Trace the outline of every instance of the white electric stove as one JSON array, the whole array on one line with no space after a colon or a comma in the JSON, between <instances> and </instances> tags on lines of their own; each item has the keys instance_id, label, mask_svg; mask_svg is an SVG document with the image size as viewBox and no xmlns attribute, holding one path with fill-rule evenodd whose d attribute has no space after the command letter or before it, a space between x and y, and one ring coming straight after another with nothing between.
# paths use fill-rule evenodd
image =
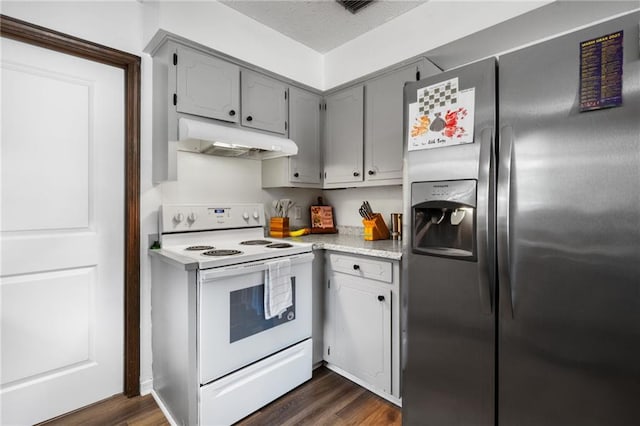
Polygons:
<instances>
[{"instance_id":1,"label":"white electric stove","mask_svg":"<svg viewBox=\"0 0 640 426\"><path fill-rule=\"evenodd\" d=\"M311 245L264 237L264 206L260 204L211 203L163 205L159 213L160 249L150 250L152 269L152 330L154 395L176 424L229 424L235 422L311 378L312 359L311 340L311 264L313 257ZM267 269L276 264L289 267L293 304L278 316L267 319L265 312L265 276Z\"/></svg>"}]
</instances>

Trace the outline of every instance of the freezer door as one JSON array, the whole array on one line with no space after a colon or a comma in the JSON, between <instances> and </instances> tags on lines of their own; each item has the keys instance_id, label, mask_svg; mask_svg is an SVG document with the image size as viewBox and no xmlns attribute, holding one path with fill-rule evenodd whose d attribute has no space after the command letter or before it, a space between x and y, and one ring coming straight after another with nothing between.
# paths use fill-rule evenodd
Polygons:
<instances>
[{"instance_id":1,"label":"freezer door","mask_svg":"<svg viewBox=\"0 0 640 426\"><path fill-rule=\"evenodd\" d=\"M493 296L494 269L493 242L493 184L492 159L495 116L495 60L489 59L405 86L405 100L409 103L416 102L416 89L458 77L460 89L475 88L474 143L409 152L405 157L405 203L405 216L410 227L421 227L420 232L405 228L402 296L407 334L403 351L406 362L403 374L403 423L409 425L459 426L476 425L494 425L494 370L495 322ZM429 240L425 233L430 227L437 234L436 227L442 227L443 232L453 231L461 241L442 235ZM453 227L461 217L459 207L469 208L462 222ZM451 246L466 249L451 252ZM466 229L474 233L457 232ZM444 216L438 219L437 210Z\"/></svg>"},{"instance_id":2,"label":"freezer door","mask_svg":"<svg viewBox=\"0 0 640 426\"><path fill-rule=\"evenodd\" d=\"M636 13L503 56L499 60L499 93L500 127L498 183L498 262L500 287L498 417L500 426L637 425L640 420L640 154L640 68L638 38L639 13ZM624 30L623 106L579 113L580 43Z\"/></svg>"}]
</instances>

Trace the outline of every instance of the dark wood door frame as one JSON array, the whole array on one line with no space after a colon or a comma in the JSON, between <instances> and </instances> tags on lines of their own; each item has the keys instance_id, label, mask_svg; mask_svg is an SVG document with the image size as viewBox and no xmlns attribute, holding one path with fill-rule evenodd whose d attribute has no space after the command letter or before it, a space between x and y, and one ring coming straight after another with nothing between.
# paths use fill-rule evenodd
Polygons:
<instances>
[{"instance_id":1,"label":"dark wood door frame","mask_svg":"<svg viewBox=\"0 0 640 426\"><path fill-rule=\"evenodd\" d=\"M140 227L139 223L140 211L140 70L141 60L139 56L114 49L0 14L0 36L120 68L124 69L125 89L125 202L124 293L124 394L129 397L139 395L140 359Z\"/></svg>"}]
</instances>

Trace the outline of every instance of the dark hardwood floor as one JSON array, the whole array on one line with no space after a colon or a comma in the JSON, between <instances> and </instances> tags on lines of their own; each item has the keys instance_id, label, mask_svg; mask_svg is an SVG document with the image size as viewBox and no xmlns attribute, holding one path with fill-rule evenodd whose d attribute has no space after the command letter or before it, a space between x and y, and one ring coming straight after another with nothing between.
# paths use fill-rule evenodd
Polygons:
<instances>
[{"instance_id":1,"label":"dark hardwood floor","mask_svg":"<svg viewBox=\"0 0 640 426\"><path fill-rule=\"evenodd\" d=\"M237 423L238 426L323 425L401 425L401 412L399 408L383 399L324 367L315 370L311 380ZM103 425L136 426L163 426L169 424L151 396L128 398L118 395L72 413L41 423L46 426Z\"/></svg>"},{"instance_id":2,"label":"dark hardwood floor","mask_svg":"<svg viewBox=\"0 0 640 426\"><path fill-rule=\"evenodd\" d=\"M117 395L71 413L50 420L39 424L49 426L110 425L126 426L124 425L147 426L164 426L169 425L169 423L151 395L128 398L123 395Z\"/></svg>"},{"instance_id":3,"label":"dark hardwood floor","mask_svg":"<svg viewBox=\"0 0 640 426\"><path fill-rule=\"evenodd\" d=\"M312 380L302 385L237 423L236 426L289 425L401 425L401 412L398 407L324 367L315 369Z\"/></svg>"}]
</instances>

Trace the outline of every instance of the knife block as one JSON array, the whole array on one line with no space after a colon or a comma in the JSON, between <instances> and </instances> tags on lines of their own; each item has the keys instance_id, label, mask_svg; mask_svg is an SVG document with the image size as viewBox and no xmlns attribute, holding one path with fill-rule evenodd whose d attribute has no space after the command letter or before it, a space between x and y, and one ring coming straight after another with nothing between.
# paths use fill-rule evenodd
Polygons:
<instances>
[{"instance_id":1,"label":"knife block","mask_svg":"<svg viewBox=\"0 0 640 426\"><path fill-rule=\"evenodd\" d=\"M284 238L289 236L289 217L272 217L270 220L270 236L274 238Z\"/></svg>"},{"instance_id":2,"label":"knife block","mask_svg":"<svg viewBox=\"0 0 640 426\"><path fill-rule=\"evenodd\" d=\"M375 212L372 220L363 219L364 229L364 240L371 241L376 240L389 239L390 234L389 230L384 221L381 214Z\"/></svg>"}]
</instances>

